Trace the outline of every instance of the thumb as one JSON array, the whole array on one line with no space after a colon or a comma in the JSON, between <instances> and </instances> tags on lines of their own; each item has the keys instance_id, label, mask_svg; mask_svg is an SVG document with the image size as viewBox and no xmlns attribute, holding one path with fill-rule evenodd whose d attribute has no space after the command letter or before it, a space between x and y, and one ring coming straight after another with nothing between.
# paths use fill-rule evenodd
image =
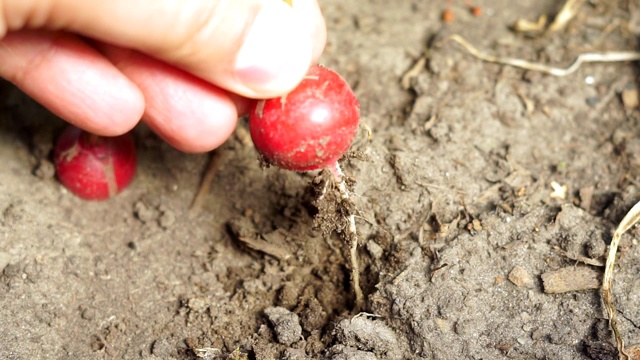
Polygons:
<instances>
[{"instance_id":1,"label":"thumb","mask_svg":"<svg viewBox=\"0 0 640 360\"><path fill-rule=\"evenodd\" d=\"M294 88L323 49L326 37L325 25L316 0L293 0L292 6L281 0L41 0L4 0L4 11L0 13L0 38L8 31L31 28L69 31L107 43L137 50L177 66L225 89L246 97L261 98L280 95Z\"/></svg>"}]
</instances>

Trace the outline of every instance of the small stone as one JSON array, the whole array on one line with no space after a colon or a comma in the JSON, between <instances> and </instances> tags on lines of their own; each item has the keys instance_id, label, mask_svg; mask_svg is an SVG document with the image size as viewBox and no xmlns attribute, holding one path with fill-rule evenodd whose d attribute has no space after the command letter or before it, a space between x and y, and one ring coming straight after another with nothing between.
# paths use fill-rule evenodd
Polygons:
<instances>
[{"instance_id":1,"label":"small stone","mask_svg":"<svg viewBox=\"0 0 640 360\"><path fill-rule=\"evenodd\" d=\"M527 270L520 266L515 266L509 274L508 279L514 284L519 287L533 287L533 279Z\"/></svg>"},{"instance_id":2,"label":"small stone","mask_svg":"<svg viewBox=\"0 0 640 360\"><path fill-rule=\"evenodd\" d=\"M477 231L481 231L483 228L481 223L480 220L476 219L473 219L472 222L473 230Z\"/></svg>"},{"instance_id":3,"label":"small stone","mask_svg":"<svg viewBox=\"0 0 640 360\"><path fill-rule=\"evenodd\" d=\"M302 339L302 328L300 324L298 315L282 307L269 307L263 311L274 328L278 342L284 345L289 346L301 339Z\"/></svg>"}]
</instances>

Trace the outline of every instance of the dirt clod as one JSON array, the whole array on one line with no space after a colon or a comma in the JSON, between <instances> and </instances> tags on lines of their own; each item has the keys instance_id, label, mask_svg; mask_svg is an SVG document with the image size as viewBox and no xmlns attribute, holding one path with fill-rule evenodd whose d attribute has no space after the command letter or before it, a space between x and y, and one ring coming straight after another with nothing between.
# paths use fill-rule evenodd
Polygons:
<instances>
[{"instance_id":1,"label":"dirt clod","mask_svg":"<svg viewBox=\"0 0 640 360\"><path fill-rule=\"evenodd\" d=\"M134 203L134 211L133 209L135 215L141 222L146 223L155 220L159 215L157 210L151 207L143 201L141 200Z\"/></svg>"},{"instance_id":2,"label":"dirt clod","mask_svg":"<svg viewBox=\"0 0 640 360\"><path fill-rule=\"evenodd\" d=\"M334 332L338 341L347 346L374 353L389 358L394 358L398 356L397 351L398 340L396 334L386 325L383 322L370 319L365 315L361 315L350 319L345 319L339 322Z\"/></svg>"},{"instance_id":3,"label":"dirt clod","mask_svg":"<svg viewBox=\"0 0 640 360\"><path fill-rule=\"evenodd\" d=\"M152 354L161 358L167 358L171 356L174 349L169 340L164 338L160 339L154 341L151 347L151 352Z\"/></svg>"},{"instance_id":4,"label":"dirt clod","mask_svg":"<svg viewBox=\"0 0 640 360\"><path fill-rule=\"evenodd\" d=\"M304 349L298 349L288 348L283 352L282 356L282 360L307 360L311 359L307 355Z\"/></svg>"},{"instance_id":5,"label":"dirt clod","mask_svg":"<svg viewBox=\"0 0 640 360\"><path fill-rule=\"evenodd\" d=\"M312 332L316 330L321 330L326 324L328 319L328 315L318 300L314 298L310 298L307 303L306 307L304 309L300 314L302 322L303 329L308 332Z\"/></svg>"},{"instance_id":6,"label":"dirt clod","mask_svg":"<svg viewBox=\"0 0 640 360\"><path fill-rule=\"evenodd\" d=\"M55 172L56 172L54 164L50 161L42 159L38 162L34 168L33 172L35 176L41 179L46 180L53 179L55 176Z\"/></svg>"},{"instance_id":7,"label":"dirt clod","mask_svg":"<svg viewBox=\"0 0 640 360\"><path fill-rule=\"evenodd\" d=\"M273 326L278 342L284 345L288 345L289 346L302 339L302 326L301 328L298 315L282 307L271 307L264 310L265 314Z\"/></svg>"},{"instance_id":8,"label":"dirt clod","mask_svg":"<svg viewBox=\"0 0 640 360\"><path fill-rule=\"evenodd\" d=\"M336 345L329 349L330 360L376 360L378 359L374 353L366 351L358 350L357 348L341 345Z\"/></svg>"},{"instance_id":9,"label":"dirt clod","mask_svg":"<svg viewBox=\"0 0 640 360\"><path fill-rule=\"evenodd\" d=\"M163 205L162 205L157 209L160 213L160 215L158 219L158 225L165 230L170 228L174 225L176 221L176 217L174 212L170 209Z\"/></svg>"}]
</instances>

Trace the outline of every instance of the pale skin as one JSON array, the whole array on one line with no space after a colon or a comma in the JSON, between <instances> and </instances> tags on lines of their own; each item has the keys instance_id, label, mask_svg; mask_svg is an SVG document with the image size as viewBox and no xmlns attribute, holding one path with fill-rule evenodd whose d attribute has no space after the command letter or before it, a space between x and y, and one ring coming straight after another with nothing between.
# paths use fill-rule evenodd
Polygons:
<instances>
[{"instance_id":1,"label":"pale skin","mask_svg":"<svg viewBox=\"0 0 640 360\"><path fill-rule=\"evenodd\" d=\"M99 135L118 135L130 130L142 119L160 136L178 149L188 152L208 151L221 145L234 131L238 117L246 112L251 99L273 97L285 94L301 81L308 67L318 59L324 47L326 38L325 23L315 0L296 0L293 7L279 0L0 0L0 77L7 79L57 115L71 123Z\"/></svg>"}]
</instances>

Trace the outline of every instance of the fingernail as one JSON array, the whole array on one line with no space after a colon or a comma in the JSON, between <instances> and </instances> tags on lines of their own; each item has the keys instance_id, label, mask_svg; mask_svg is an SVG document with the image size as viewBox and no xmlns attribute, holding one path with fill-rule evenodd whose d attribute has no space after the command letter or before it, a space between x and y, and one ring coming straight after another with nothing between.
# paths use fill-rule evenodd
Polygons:
<instances>
[{"instance_id":1,"label":"fingernail","mask_svg":"<svg viewBox=\"0 0 640 360\"><path fill-rule=\"evenodd\" d=\"M293 88L302 78L310 66L312 53L311 34L305 23L296 16L296 12L286 4L273 1L273 5L266 5L257 15L248 32L236 58L235 67L237 79L258 96L266 97L287 92Z\"/></svg>"}]
</instances>

